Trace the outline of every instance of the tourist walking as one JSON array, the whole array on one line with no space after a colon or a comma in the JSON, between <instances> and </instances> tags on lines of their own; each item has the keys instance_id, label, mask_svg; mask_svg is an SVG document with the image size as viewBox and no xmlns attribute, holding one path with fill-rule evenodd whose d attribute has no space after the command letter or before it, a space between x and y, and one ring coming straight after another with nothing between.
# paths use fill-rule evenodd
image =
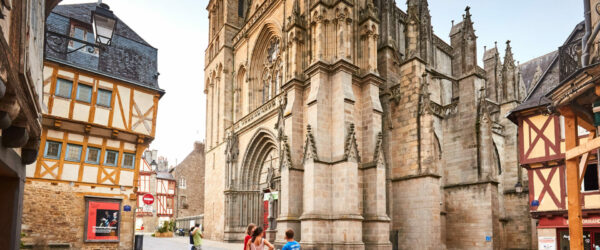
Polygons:
<instances>
[{"instance_id":1,"label":"tourist walking","mask_svg":"<svg viewBox=\"0 0 600 250\"><path fill-rule=\"evenodd\" d=\"M189 241L191 248L191 250L195 250L194 244L193 233L193 232L195 228L195 226L192 226L189 231Z\"/></svg>"},{"instance_id":2,"label":"tourist walking","mask_svg":"<svg viewBox=\"0 0 600 250\"><path fill-rule=\"evenodd\" d=\"M203 237L202 230L199 224L196 224L194 230L192 231L194 246L193 250L202 250L202 239Z\"/></svg>"},{"instance_id":3,"label":"tourist walking","mask_svg":"<svg viewBox=\"0 0 600 250\"><path fill-rule=\"evenodd\" d=\"M296 241L294 239L294 231L291 229L287 229L285 233L285 240L288 242L283 246L282 250L299 250L301 249L300 244Z\"/></svg>"},{"instance_id":4,"label":"tourist walking","mask_svg":"<svg viewBox=\"0 0 600 250\"><path fill-rule=\"evenodd\" d=\"M252 238L252 234L254 230L256 227L256 225L252 223L250 223L247 228L246 233L246 235L244 241L244 250L247 250L248 243L251 238Z\"/></svg>"},{"instance_id":5,"label":"tourist walking","mask_svg":"<svg viewBox=\"0 0 600 250\"><path fill-rule=\"evenodd\" d=\"M265 246L267 246L269 250L273 250L274 246L267 240L263 238L263 231L262 227L259 227L255 228L252 234L252 238L250 240L247 244L247 249L250 250L264 250Z\"/></svg>"}]
</instances>

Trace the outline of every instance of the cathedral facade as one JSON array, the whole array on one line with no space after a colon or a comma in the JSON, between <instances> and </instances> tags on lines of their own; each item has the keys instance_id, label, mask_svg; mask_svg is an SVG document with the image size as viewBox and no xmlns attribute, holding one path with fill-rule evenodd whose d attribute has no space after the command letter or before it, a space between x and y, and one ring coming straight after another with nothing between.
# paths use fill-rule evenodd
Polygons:
<instances>
[{"instance_id":1,"label":"cathedral facade","mask_svg":"<svg viewBox=\"0 0 600 250\"><path fill-rule=\"evenodd\" d=\"M508 41L503 60L496 46L483 52L483 69L477 63L477 39L468 6L460 22L451 25L450 45L433 33L427 0L407 0L407 11L400 10L392 0L211 0L208 6L210 25L209 43L205 58L205 92L207 100L204 227L207 238L228 241L242 241L247 224L254 223L266 228L268 238L281 245L286 228L293 228L304 249L533 249L532 224L528 211L526 177L521 174L517 157L517 127L503 116L518 104L526 93Z\"/></svg>"}]
</instances>

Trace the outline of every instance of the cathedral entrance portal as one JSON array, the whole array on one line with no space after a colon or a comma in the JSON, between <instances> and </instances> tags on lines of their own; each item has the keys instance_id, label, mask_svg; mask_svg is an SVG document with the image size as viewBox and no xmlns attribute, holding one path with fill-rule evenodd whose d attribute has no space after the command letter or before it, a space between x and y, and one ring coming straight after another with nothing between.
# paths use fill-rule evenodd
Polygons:
<instances>
[{"instance_id":1,"label":"cathedral entrance portal","mask_svg":"<svg viewBox=\"0 0 600 250\"><path fill-rule=\"evenodd\" d=\"M229 190L225 191L227 214L225 239L229 241L238 241L243 238L243 234L245 229L248 224L253 223L264 228L267 231L275 229L278 212L278 196L280 187L279 160L279 151L273 135L269 131L261 130L255 134L248 147L238 168L232 163L227 166L232 170L227 171L228 175ZM239 169L239 171L234 171L234 169Z\"/></svg>"}]
</instances>

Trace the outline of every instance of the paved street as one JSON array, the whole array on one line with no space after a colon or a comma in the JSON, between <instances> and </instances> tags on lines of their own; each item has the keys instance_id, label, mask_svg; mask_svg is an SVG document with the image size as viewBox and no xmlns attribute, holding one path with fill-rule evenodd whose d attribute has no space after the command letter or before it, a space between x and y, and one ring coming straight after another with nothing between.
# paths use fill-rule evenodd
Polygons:
<instances>
[{"instance_id":1,"label":"paved street","mask_svg":"<svg viewBox=\"0 0 600 250\"><path fill-rule=\"evenodd\" d=\"M149 235L144 235L144 250L169 250L190 249L189 241L188 237L157 238ZM203 250L218 250L239 249L243 248L241 243L225 243L207 240L203 240Z\"/></svg>"}]
</instances>

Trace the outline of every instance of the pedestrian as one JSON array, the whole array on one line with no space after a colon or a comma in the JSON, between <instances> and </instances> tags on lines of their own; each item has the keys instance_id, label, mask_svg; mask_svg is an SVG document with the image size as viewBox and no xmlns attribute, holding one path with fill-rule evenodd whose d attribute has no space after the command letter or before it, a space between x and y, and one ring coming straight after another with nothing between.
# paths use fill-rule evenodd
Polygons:
<instances>
[{"instance_id":1,"label":"pedestrian","mask_svg":"<svg viewBox=\"0 0 600 250\"><path fill-rule=\"evenodd\" d=\"M291 229L287 229L285 233L285 240L288 242L283 246L282 250L299 250L301 249L300 244L296 241L294 239L294 231Z\"/></svg>"},{"instance_id":2,"label":"pedestrian","mask_svg":"<svg viewBox=\"0 0 600 250\"><path fill-rule=\"evenodd\" d=\"M262 227L259 227L255 228L252 234L252 238L250 240L247 244L247 249L250 250L264 250L265 245L267 246L269 250L273 250L274 246L267 240L263 238L263 231Z\"/></svg>"},{"instance_id":3,"label":"pedestrian","mask_svg":"<svg viewBox=\"0 0 600 250\"><path fill-rule=\"evenodd\" d=\"M256 226L256 225L252 223L250 224L249 224L246 231L246 235L244 241L244 250L247 250L247 245L248 241L252 238L252 234Z\"/></svg>"},{"instance_id":4,"label":"pedestrian","mask_svg":"<svg viewBox=\"0 0 600 250\"><path fill-rule=\"evenodd\" d=\"M192 226L189 231L189 242L191 246L191 250L195 250L193 235L192 231L193 232L195 228L195 226Z\"/></svg>"},{"instance_id":5,"label":"pedestrian","mask_svg":"<svg viewBox=\"0 0 600 250\"><path fill-rule=\"evenodd\" d=\"M199 224L195 224L195 227L193 231L192 232L194 245L194 249L197 250L202 250L202 239L203 237L202 230Z\"/></svg>"}]
</instances>

